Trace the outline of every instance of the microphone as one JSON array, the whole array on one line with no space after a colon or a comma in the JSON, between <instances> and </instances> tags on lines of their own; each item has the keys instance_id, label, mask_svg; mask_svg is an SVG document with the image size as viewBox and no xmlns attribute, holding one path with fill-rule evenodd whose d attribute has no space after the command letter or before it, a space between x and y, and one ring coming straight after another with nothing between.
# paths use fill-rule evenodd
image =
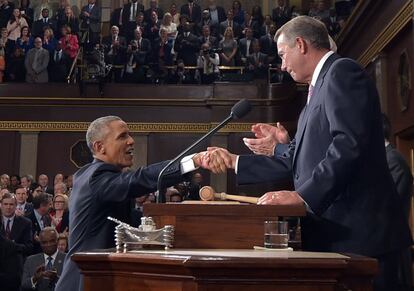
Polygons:
<instances>
[{"instance_id":1,"label":"microphone","mask_svg":"<svg viewBox=\"0 0 414 291\"><path fill-rule=\"evenodd\" d=\"M158 178L157 184L158 194L157 199L157 203L165 203L165 194L164 189L162 186L162 179L166 170L173 164L180 160L187 154L202 142L215 133L223 127L230 121L233 119L239 119L243 117L250 112L251 108L250 102L246 99L242 99L233 106L230 113L228 117L215 127L208 132L173 159L160 171Z\"/></svg>"}]
</instances>

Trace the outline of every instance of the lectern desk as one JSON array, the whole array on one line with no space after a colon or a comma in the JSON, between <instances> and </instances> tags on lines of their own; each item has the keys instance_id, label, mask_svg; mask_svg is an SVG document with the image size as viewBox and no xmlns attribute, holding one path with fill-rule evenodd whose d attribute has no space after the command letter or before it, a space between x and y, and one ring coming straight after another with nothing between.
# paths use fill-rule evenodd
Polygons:
<instances>
[{"instance_id":1,"label":"lectern desk","mask_svg":"<svg viewBox=\"0 0 414 291\"><path fill-rule=\"evenodd\" d=\"M297 217L304 216L306 212L304 205L294 206L264 205L208 203L204 204L191 204L175 203L173 204L145 204L143 212L145 216L149 216L153 218L158 228L168 225L173 225L175 228L175 233L174 248L183 249L251 249L255 246L263 246L264 230L264 220L276 220L282 217Z\"/></svg>"},{"instance_id":2,"label":"lectern desk","mask_svg":"<svg viewBox=\"0 0 414 291\"><path fill-rule=\"evenodd\" d=\"M84 291L91 291L221 291L245 291L250 290L271 291L337 291L341 290L366 291L372 290L371 283L377 267L376 260L368 258L330 253L282 252L243 250L174 250L166 251L148 251L125 253L76 253L71 258L78 264L84 277Z\"/></svg>"}]
</instances>

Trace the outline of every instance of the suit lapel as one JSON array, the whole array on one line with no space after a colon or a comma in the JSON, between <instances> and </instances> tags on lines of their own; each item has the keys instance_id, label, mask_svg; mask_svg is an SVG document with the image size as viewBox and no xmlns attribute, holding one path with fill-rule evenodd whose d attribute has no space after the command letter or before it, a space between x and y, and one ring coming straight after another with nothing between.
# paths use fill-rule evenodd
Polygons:
<instances>
[{"instance_id":1,"label":"suit lapel","mask_svg":"<svg viewBox=\"0 0 414 291\"><path fill-rule=\"evenodd\" d=\"M341 57L337 54L333 54L328 57L321 70L317 80L310 99L309 104L305 105L305 106L301 113L298 121L297 132L295 136L296 142L296 146L293 158L293 165L295 164L296 158L296 154L298 150L301 145L302 138L306 128L308 118L310 113L314 107L320 97L319 92L324 80L325 76L333 62Z\"/></svg>"}]
</instances>

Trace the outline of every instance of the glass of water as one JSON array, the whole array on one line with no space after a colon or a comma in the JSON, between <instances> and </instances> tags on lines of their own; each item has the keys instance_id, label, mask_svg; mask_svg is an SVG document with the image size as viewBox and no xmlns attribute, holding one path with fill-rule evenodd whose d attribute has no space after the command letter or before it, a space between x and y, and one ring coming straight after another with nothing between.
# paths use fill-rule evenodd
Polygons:
<instances>
[{"instance_id":1,"label":"glass of water","mask_svg":"<svg viewBox=\"0 0 414 291\"><path fill-rule=\"evenodd\" d=\"M283 249L288 247L288 222L286 221L265 221L264 224L264 247L266 248Z\"/></svg>"}]
</instances>

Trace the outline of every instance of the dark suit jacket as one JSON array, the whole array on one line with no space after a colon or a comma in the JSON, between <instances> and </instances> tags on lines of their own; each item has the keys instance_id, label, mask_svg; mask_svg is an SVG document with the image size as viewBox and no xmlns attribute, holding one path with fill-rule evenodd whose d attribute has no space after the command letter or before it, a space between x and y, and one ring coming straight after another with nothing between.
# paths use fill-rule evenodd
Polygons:
<instances>
[{"instance_id":1,"label":"dark suit jacket","mask_svg":"<svg viewBox=\"0 0 414 291\"><path fill-rule=\"evenodd\" d=\"M411 204L413 181L413 177L410 169L406 161L402 155L390 144L386 148L386 154L388 166L390 171L398 193L401 198L402 202L402 208L406 218L408 219Z\"/></svg>"},{"instance_id":2,"label":"dark suit jacket","mask_svg":"<svg viewBox=\"0 0 414 291\"><path fill-rule=\"evenodd\" d=\"M80 290L83 283L78 266L69 258L73 253L81 251L88 251L96 249L104 249L114 247L114 230L115 224L107 219L108 216L115 216L114 210L116 205L124 202L130 198L154 192L156 188L158 175L161 170L169 162L163 162L133 171L126 172L122 172L114 166L95 159L92 163L85 166L74 175L74 183L69 203L70 219L69 226L70 230L69 245L69 251L66 259L61 277L57 285L56 290L71 290L75 291ZM171 166L166 172L165 181L165 186L172 185L183 179L178 164Z\"/></svg>"},{"instance_id":3,"label":"dark suit jacket","mask_svg":"<svg viewBox=\"0 0 414 291\"><path fill-rule=\"evenodd\" d=\"M131 11L131 7L132 3L129 3L124 6L122 16L122 24L125 25L130 21ZM137 16L139 12L143 12L144 14L144 7L142 4L138 3L137 4L137 9L136 14ZM135 22L135 19L132 21ZM118 25L120 24L115 24Z\"/></svg>"},{"instance_id":4,"label":"dark suit jacket","mask_svg":"<svg viewBox=\"0 0 414 291\"><path fill-rule=\"evenodd\" d=\"M216 6L217 11L219 20L219 21L218 25L219 24L224 21L226 20L227 16L226 17L226 12L224 8L220 6ZM207 8L210 12L211 14L211 10L208 8Z\"/></svg>"},{"instance_id":5,"label":"dark suit jacket","mask_svg":"<svg viewBox=\"0 0 414 291\"><path fill-rule=\"evenodd\" d=\"M209 39L210 47L213 48L217 48L218 46L218 41L216 37L212 36L210 36ZM200 45L204 44L206 42L206 38L204 36L200 36L202 37L199 37L199 41Z\"/></svg>"},{"instance_id":6,"label":"dark suit jacket","mask_svg":"<svg viewBox=\"0 0 414 291\"><path fill-rule=\"evenodd\" d=\"M197 59L198 55L197 55L200 49L200 45L199 40L194 34L190 33L186 38L183 34L179 34L177 37L174 45L174 49L177 53L177 59L181 59L183 60L185 65L188 66L195 66L197 63Z\"/></svg>"},{"instance_id":7,"label":"dark suit jacket","mask_svg":"<svg viewBox=\"0 0 414 291\"><path fill-rule=\"evenodd\" d=\"M242 29L240 25L236 22L233 21L233 31L234 37L235 39L239 39L241 37L242 33ZM220 23L220 34L222 38L223 38L225 30L227 29L228 25L228 21L226 20Z\"/></svg>"},{"instance_id":8,"label":"dark suit jacket","mask_svg":"<svg viewBox=\"0 0 414 291\"><path fill-rule=\"evenodd\" d=\"M35 37L43 37L44 28L45 29L49 27L55 32L57 31L57 25L56 21L51 19L52 18L48 18L48 22L46 23L44 23L43 19L37 20L33 23L32 34Z\"/></svg>"},{"instance_id":9,"label":"dark suit jacket","mask_svg":"<svg viewBox=\"0 0 414 291\"><path fill-rule=\"evenodd\" d=\"M150 23L151 21L151 15L153 10L150 8L144 11L144 18L145 22ZM158 16L158 18L160 21L163 17L164 13L162 9L158 7L157 9L156 7L156 12Z\"/></svg>"},{"instance_id":10,"label":"dark suit jacket","mask_svg":"<svg viewBox=\"0 0 414 291\"><path fill-rule=\"evenodd\" d=\"M91 28L89 29L93 32L98 33L101 31L101 7L99 7L96 3L93 7L89 17L86 17L84 14L85 11L88 12L88 5L83 6L81 10L80 17L82 21L81 26L82 29L86 29Z\"/></svg>"},{"instance_id":11,"label":"dark suit jacket","mask_svg":"<svg viewBox=\"0 0 414 291\"><path fill-rule=\"evenodd\" d=\"M38 254L33 255L27 258L23 269L23 273L21 285L22 291L28 291L33 290L32 287L31 279L35 272L37 267L45 263L44 254L43 252ZM55 268L57 272L58 276L60 276L62 272L63 264L65 257L65 253L58 252L53 264L53 268ZM54 290L54 284L50 284L49 280L48 280L42 278L37 282L35 290L42 291L50 291Z\"/></svg>"},{"instance_id":12,"label":"dark suit jacket","mask_svg":"<svg viewBox=\"0 0 414 291\"><path fill-rule=\"evenodd\" d=\"M59 61L55 61L55 52L50 53L48 69L49 76L49 80L52 82L65 82L69 71L69 69L72 64L69 57L62 51L61 57Z\"/></svg>"},{"instance_id":13,"label":"dark suit jacket","mask_svg":"<svg viewBox=\"0 0 414 291\"><path fill-rule=\"evenodd\" d=\"M15 216L10 235L10 240L13 241L14 246L17 252L22 254L24 257L31 254L33 245L32 242L32 226L30 221L28 218L21 216ZM1 224L0 233L1 235L5 236L5 231L1 220Z\"/></svg>"},{"instance_id":14,"label":"dark suit jacket","mask_svg":"<svg viewBox=\"0 0 414 291\"><path fill-rule=\"evenodd\" d=\"M30 219L32 226L32 230L33 236L39 234L41 230L41 228L36 218L34 211L37 211L35 210L26 216L28 217L26 218ZM36 254L42 252L42 250L39 242L35 241L33 241L33 249L32 254ZM45 227L47 226L51 226L51 220L49 216L50 215L46 215L46 223Z\"/></svg>"},{"instance_id":15,"label":"dark suit jacket","mask_svg":"<svg viewBox=\"0 0 414 291\"><path fill-rule=\"evenodd\" d=\"M245 38L243 38L239 40L239 49L238 51L240 52L241 56L242 57L246 58L247 52L247 39ZM252 38L250 43L249 50L250 54L253 53L253 42L257 40L254 38Z\"/></svg>"},{"instance_id":16,"label":"dark suit jacket","mask_svg":"<svg viewBox=\"0 0 414 291\"><path fill-rule=\"evenodd\" d=\"M193 5L190 22L196 23L196 24L200 22L201 20L201 8L198 4L194 3L193 4ZM182 15L186 15L190 17L189 3L188 5L188 3L181 5L180 14Z\"/></svg>"},{"instance_id":17,"label":"dark suit jacket","mask_svg":"<svg viewBox=\"0 0 414 291\"><path fill-rule=\"evenodd\" d=\"M300 194L310 209L308 216L302 221L302 233L303 249L313 251L348 252L371 256L377 256L404 248L412 243L410 232L405 218L401 210L401 205L388 169L383 138L382 121L378 96L375 86L361 68L351 59L340 58L334 54L327 59L318 77L310 102L301 113L295 138L284 155L271 158L260 156L240 156L238 166L238 179L240 183L253 183L277 180L293 176L295 190Z\"/></svg>"},{"instance_id":18,"label":"dark suit jacket","mask_svg":"<svg viewBox=\"0 0 414 291\"><path fill-rule=\"evenodd\" d=\"M7 239L0 232L0 278L1 286L2 290L15 291L20 291L20 287L22 267L22 262L21 255L17 251L13 242Z\"/></svg>"}]
</instances>

